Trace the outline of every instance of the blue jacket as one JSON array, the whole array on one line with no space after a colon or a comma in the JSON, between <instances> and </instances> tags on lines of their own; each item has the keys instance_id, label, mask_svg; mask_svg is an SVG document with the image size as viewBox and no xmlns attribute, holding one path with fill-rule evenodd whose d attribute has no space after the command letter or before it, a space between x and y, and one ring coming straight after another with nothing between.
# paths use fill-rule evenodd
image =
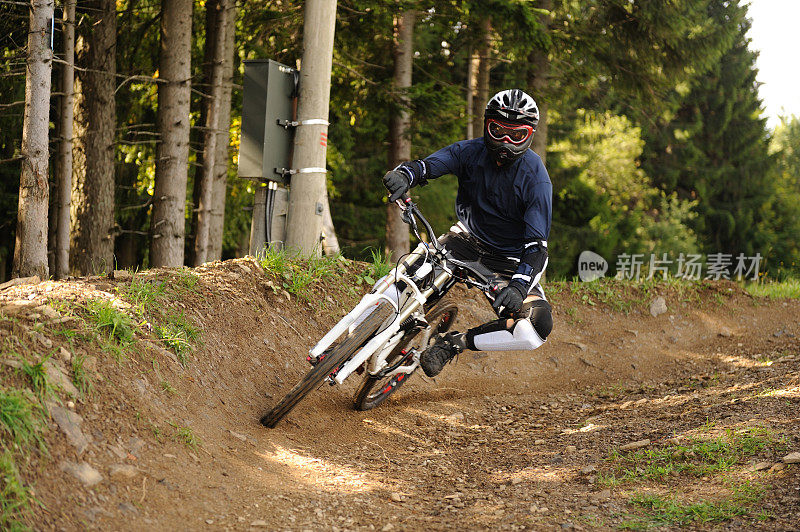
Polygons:
<instances>
[{"instance_id":1,"label":"blue jacket","mask_svg":"<svg viewBox=\"0 0 800 532\"><path fill-rule=\"evenodd\" d=\"M543 242L545 247L550 231L552 215L552 183L539 155L529 150L518 160L507 166L499 166L490 158L482 137L476 139L461 141L441 149L423 160L424 176L413 176L412 186L446 174L456 175L459 181L456 202L456 215L474 236L506 255L521 258L532 245Z\"/></svg>"}]
</instances>

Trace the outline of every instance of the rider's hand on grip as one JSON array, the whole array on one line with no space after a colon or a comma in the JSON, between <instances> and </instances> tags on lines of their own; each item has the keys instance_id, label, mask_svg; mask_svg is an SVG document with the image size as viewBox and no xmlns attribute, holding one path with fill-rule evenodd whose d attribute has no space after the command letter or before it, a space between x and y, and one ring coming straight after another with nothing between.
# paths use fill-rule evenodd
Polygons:
<instances>
[{"instance_id":1,"label":"rider's hand on grip","mask_svg":"<svg viewBox=\"0 0 800 532\"><path fill-rule=\"evenodd\" d=\"M397 170L388 171L383 178L383 182L390 195L389 202L394 202L402 197L410 188L410 179L405 173Z\"/></svg>"},{"instance_id":2,"label":"rider's hand on grip","mask_svg":"<svg viewBox=\"0 0 800 532\"><path fill-rule=\"evenodd\" d=\"M526 296L524 287L518 282L512 281L509 285L502 289L495 299L492 306L495 312L502 317L508 317L522 308L523 302Z\"/></svg>"}]
</instances>

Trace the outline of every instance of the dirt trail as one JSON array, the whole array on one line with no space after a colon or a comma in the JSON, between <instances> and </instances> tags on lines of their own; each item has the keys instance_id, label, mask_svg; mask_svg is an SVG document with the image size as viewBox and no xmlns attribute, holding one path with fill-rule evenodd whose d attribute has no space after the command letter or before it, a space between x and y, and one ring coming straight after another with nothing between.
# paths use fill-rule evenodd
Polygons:
<instances>
[{"instance_id":1,"label":"dirt trail","mask_svg":"<svg viewBox=\"0 0 800 532\"><path fill-rule=\"evenodd\" d=\"M14 318L0 321L0 336L7 347L13 335L25 352L45 354L44 343L91 357L95 391L71 408L81 417L80 430L90 441L82 455L53 421L45 434L50 456L34 456L23 475L42 503L31 523L37 529L423 530L476 529L576 530L679 525L684 518L690 528L792 530L800 524L800 466L782 464L781 457L800 449L800 302L754 300L732 285L714 285L688 295L664 287L626 298L626 312L612 310L600 297L566 287L549 294L555 306L555 329L546 345L533 353L463 354L434 381L416 375L389 403L371 412L354 412L349 405L356 382L314 392L273 431L258 425L258 417L304 374L307 349L359 296L322 287L314 304L303 301L281 290L252 260L244 259L193 269L198 283L176 300L163 301L164 307L179 309L202 331L202 345L182 366L172 354L141 338L120 363L88 342L58 334L58 328L35 314L35 305L74 298L112 297L129 282L97 279L19 286L0 292L0 313ZM690 442L738 440L755 443L722 470L693 474L692 469L673 471L663 478L646 478L647 464L634 465L632 478L623 479L621 446L646 439L645 451L689 447L691 458L672 454L677 464L698 463ZM707 501L738 505L730 516L705 523L641 500L643 494L693 503ZM480 295L462 290L455 294L463 303L456 328L463 329L492 317ZM88 488L62 469L65 462L86 463L104 476L101 482ZM658 292L666 297L668 312L652 317L647 307ZM4 385L23 382L12 367L2 366ZM175 271L149 272L151 278L174 282ZM200 442L187 446L187 434ZM739 497L746 485L750 499Z\"/></svg>"}]
</instances>

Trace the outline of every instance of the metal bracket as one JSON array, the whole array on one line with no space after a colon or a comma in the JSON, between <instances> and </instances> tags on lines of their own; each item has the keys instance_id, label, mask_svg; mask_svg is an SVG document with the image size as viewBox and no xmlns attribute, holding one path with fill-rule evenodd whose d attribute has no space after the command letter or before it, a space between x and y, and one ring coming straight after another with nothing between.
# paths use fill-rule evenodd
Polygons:
<instances>
[{"instance_id":1,"label":"metal bracket","mask_svg":"<svg viewBox=\"0 0 800 532\"><path fill-rule=\"evenodd\" d=\"M276 124L286 129L293 128L298 126L307 125L321 125L328 126L329 122L324 119L310 119L298 121L293 121L286 119L277 119Z\"/></svg>"},{"instance_id":2,"label":"metal bracket","mask_svg":"<svg viewBox=\"0 0 800 532\"><path fill-rule=\"evenodd\" d=\"M288 182L288 178L295 174L318 173L327 173L327 169L320 167L312 167L308 168L295 169L279 168L274 168L274 172L282 177L285 182Z\"/></svg>"}]
</instances>

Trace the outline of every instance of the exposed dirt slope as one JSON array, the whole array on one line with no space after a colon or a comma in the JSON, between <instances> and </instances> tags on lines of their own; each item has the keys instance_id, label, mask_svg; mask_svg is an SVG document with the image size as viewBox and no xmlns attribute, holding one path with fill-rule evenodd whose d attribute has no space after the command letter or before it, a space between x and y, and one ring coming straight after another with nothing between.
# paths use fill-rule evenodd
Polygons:
<instances>
[{"instance_id":1,"label":"exposed dirt slope","mask_svg":"<svg viewBox=\"0 0 800 532\"><path fill-rule=\"evenodd\" d=\"M35 529L309 529L607 529L686 524L693 528L790 530L800 522L800 466L783 464L782 457L800 449L800 302L753 300L734 285L720 284L679 292L677 286L598 293L579 286L559 285L548 293L555 306L555 329L546 345L532 353L463 354L433 382L416 375L388 404L365 414L349 408L356 381L314 392L273 431L259 426L258 417L306 372L306 351L358 298L359 292L345 289L352 280L352 266L342 266L341 275L316 288L311 303L288 293L253 260L241 259L185 271L154 270L136 278L167 288L142 318L130 296L130 280L89 279L18 286L0 292L1 377L4 389L29 385L17 362L51 354L62 374L72 377L66 358L84 357L94 391L72 400L62 392L49 396L52 417L43 433L49 454L34 451L17 460L25 480L41 503L27 519ZM92 333L84 306L89 299L115 300L118 296L135 306L116 303L140 324L120 359ZM160 324L181 313L200 331L201 344L179 353L185 364L155 336ZM480 294L459 290L452 295L464 303L456 328L463 329L493 317ZM89 487L69 471L84 462L103 478ZM665 297L668 311L655 318L648 313L649 303L659 294ZM73 420L71 441L57 419L59 415ZM643 440L640 451L618 452L621 446Z\"/></svg>"}]
</instances>

